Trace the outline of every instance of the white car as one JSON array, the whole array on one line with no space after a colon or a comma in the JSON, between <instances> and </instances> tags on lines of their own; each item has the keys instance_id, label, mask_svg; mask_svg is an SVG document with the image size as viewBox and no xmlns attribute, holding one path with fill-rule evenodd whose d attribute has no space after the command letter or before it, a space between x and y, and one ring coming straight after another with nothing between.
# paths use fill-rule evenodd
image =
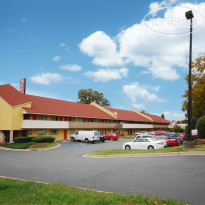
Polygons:
<instances>
[{"instance_id":1,"label":"white car","mask_svg":"<svg viewBox=\"0 0 205 205\"><path fill-rule=\"evenodd\" d=\"M124 143L123 145L123 149L137 149L146 150L159 149L164 148L164 147L163 143L158 140L156 140L149 138L150 139L146 138L139 138L131 142Z\"/></svg>"},{"instance_id":2,"label":"white car","mask_svg":"<svg viewBox=\"0 0 205 205\"><path fill-rule=\"evenodd\" d=\"M135 139L143 138L147 138L160 141L164 146L165 147L166 146L166 142L163 141L165 140L162 140L157 137L153 135L137 135Z\"/></svg>"},{"instance_id":3,"label":"white car","mask_svg":"<svg viewBox=\"0 0 205 205\"><path fill-rule=\"evenodd\" d=\"M142 131L136 134L135 135L135 136L140 135L146 135L150 134L146 131Z\"/></svg>"}]
</instances>

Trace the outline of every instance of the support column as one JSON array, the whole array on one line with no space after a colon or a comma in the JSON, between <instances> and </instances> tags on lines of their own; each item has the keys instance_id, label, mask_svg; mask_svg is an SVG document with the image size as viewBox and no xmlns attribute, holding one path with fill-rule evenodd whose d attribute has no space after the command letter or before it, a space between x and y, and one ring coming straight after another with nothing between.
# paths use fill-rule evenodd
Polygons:
<instances>
[{"instance_id":1,"label":"support column","mask_svg":"<svg viewBox=\"0 0 205 205\"><path fill-rule=\"evenodd\" d=\"M13 143L13 130L10 130L10 143Z\"/></svg>"}]
</instances>

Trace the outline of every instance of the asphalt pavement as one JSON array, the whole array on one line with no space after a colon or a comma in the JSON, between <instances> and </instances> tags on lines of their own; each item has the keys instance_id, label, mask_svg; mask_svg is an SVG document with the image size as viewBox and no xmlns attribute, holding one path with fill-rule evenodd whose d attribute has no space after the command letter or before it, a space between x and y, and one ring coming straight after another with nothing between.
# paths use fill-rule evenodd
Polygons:
<instances>
[{"instance_id":1,"label":"asphalt pavement","mask_svg":"<svg viewBox=\"0 0 205 205\"><path fill-rule=\"evenodd\" d=\"M60 148L44 151L39 151L23 152L0 150L0 175L10 177L33 180L45 182L62 183L75 186L103 191L131 194L141 193L148 196L157 196L161 198L172 198L185 201L190 201L196 204L205 205L205 199L204 195L205 191L205 156L176 156L154 157L120 158L84 158L83 155L89 152L103 149L118 148L122 148L122 144L129 140L124 140L120 139L119 141L107 141L104 143L89 144L77 142L62 142Z\"/></svg>"}]
</instances>

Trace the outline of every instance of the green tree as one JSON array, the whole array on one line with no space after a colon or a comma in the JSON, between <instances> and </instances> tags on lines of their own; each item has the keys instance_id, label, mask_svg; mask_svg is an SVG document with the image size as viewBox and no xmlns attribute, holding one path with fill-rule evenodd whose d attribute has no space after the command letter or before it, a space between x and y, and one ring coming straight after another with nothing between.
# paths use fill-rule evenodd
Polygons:
<instances>
[{"instance_id":1,"label":"green tree","mask_svg":"<svg viewBox=\"0 0 205 205\"><path fill-rule=\"evenodd\" d=\"M184 132L184 130L181 126L177 125L174 125L173 130L175 132L180 133Z\"/></svg>"},{"instance_id":2,"label":"green tree","mask_svg":"<svg viewBox=\"0 0 205 205\"><path fill-rule=\"evenodd\" d=\"M205 140L205 116L200 117L197 121L196 126L196 127L198 131L198 138L204 138Z\"/></svg>"},{"instance_id":3,"label":"green tree","mask_svg":"<svg viewBox=\"0 0 205 205\"><path fill-rule=\"evenodd\" d=\"M88 89L80 89L78 92L78 98L80 103L89 104L93 102L94 102L104 107L109 107L111 106L109 101L108 100L104 98L104 94L102 93L97 92L99 91L95 91L90 88Z\"/></svg>"},{"instance_id":4,"label":"green tree","mask_svg":"<svg viewBox=\"0 0 205 205\"><path fill-rule=\"evenodd\" d=\"M202 56L198 58L192 64L192 111L193 117L197 119L202 116L205 115L205 105L204 101L205 97L205 56ZM182 97L186 98L182 105L182 111L186 111L187 113L188 107L188 90L185 90L185 94ZM187 74L185 79L187 82L188 84L188 80L189 76Z\"/></svg>"},{"instance_id":5,"label":"green tree","mask_svg":"<svg viewBox=\"0 0 205 205\"><path fill-rule=\"evenodd\" d=\"M161 118L164 118L165 119L164 113L163 115L162 113Z\"/></svg>"}]
</instances>

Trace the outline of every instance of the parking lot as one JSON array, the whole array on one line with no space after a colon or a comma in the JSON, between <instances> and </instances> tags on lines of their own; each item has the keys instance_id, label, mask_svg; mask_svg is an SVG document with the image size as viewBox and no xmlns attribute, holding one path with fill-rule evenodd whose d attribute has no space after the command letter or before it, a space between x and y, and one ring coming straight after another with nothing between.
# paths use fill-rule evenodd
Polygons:
<instances>
[{"instance_id":1,"label":"parking lot","mask_svg":"<svg viewBox=\"0 0 205 205\"><path fill-rule=\"evenodd\" d=\"M151 196L157 195L162 198L174 198L180 200L188 200L196 204L204 204L205 178L203 177L205 168L204 162L205 156L187 156L165 157L128 158L106 159L99 159L83 158L82 155L92 151L115 148L122 148L123 143L130 140L120 140L116 141L107 141L104 143L95 143L65 142L61 142L61 147L57 149L42 151L21 152L0 150L0 175L5 176L26 179L48 182L61 183L87 188L110 192L127 193L133 194L140 193Z\"/></svg>"}]
</instances>

